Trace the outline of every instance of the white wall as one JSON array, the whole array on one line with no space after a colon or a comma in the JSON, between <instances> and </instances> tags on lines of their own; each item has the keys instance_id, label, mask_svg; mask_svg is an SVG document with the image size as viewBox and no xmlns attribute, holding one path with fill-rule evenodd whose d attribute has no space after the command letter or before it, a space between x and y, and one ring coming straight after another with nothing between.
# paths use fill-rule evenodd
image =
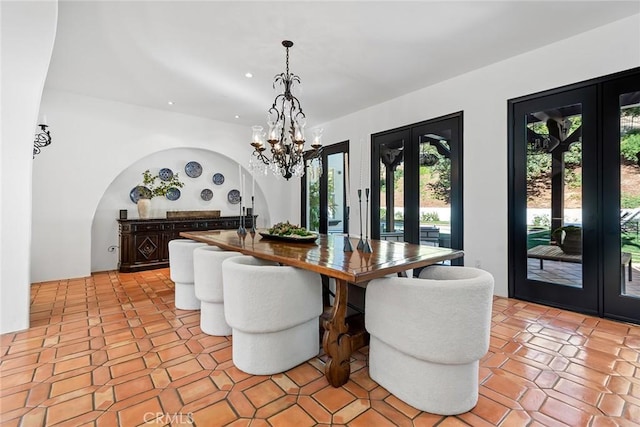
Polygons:
<instances>
[{"instance_id":1,"label":"white wall","mask_svg":"<svg viewBox=\"0 0 640 427\"><path fill-rule=\"evenodd\" d=\"M125 209L130 189L138 183L144 169L167 167L183 171L185 159L196 160L204 151L218 153L222 169L228 172L229 186L238 182L237 162L247 169L250 152L250 129L195 117L98 99L52 90L44 90L41 108L46 109L54 142L39 155L33 171L33 241L31 254L33 282L88 276L92 270L92 222L97 211L96 225L101 228L107 220L104 211L109 208L115 221L119 209ZM290 195L283 187L297 193L297 188L270 175L260 178L257 184L268 204L264 217L274 221L291 219L292 203ZM161 155L157 157L148 156L175 148L191 148L192 153L182 151L171 163ZM120 195L114 206L99 206L103 196L111 201L116 193ZM106 240L103 235L93 249L97 253L103 253ZM213 169L216 160L212 157L203 162L203 166ZM114 263L104 259L96 262L97 269ZM265 212L265 207L257 206L256 213ZM113 233L113 222L107 226ZM183 200L191 200L194 195L190 195Z\"/></svg>"},{"instance_id":2,"label":"white wall","mask_svg":"<svg viewBox=\"0 0 640 427\"><path fill-rule=\"evenodd\" d=\"M30 279L29 268L29 256L31 237L32 150L40 100L52 51L56 28L57 12L57 1L43 2L0 2L1 54L1 99L0 206L0 334L26 328L29 324Z\"/></svg>"},{"instance_id":3,"label":"white wall","mask_svg":"<svg viewBox=\"0 0 640 427\"><path fill-rule=\"evenodd\" d=\"M118 224L116 220L119 216L119 209L128 210L128 218L138 218L137 206L131 201L130 194L133 187L142 183L142 172L147 169L156 174L159 169L166 167L177 173L184 186L180 188L181 194L178 200L172 201L164 197L156 197L152 199L152 218L166 218L166 212L176 210L220 210L222 216L236 216L240 215L239 204L231 204L228 200L228 192L234 189L240 190L238 164L233 160L212 150L186 148L175 148L157 152L138 160L117 176L107 189L99 203L93 221L91 236L91 271L104 271L118 269L118 250L109 252L109 247L119 245L118 236ZM258 216L257 227L265 227L271 224L265 198L261 190L261 177L257 177L255 188L255 209ZM251 207L252 186L250 173L243 168L245 179L245 192L246 196L243 200L243 206ZM196 161L202 165L202 175L194 178L187 176L185 172L185 165L190 161ZM205 187L213 191L213 198L209 201L202 200L200 193ZM213 173L222 173L225 178L223 184L217 185L212 182Z\"/></svg>"},{"instance_id":4,"label":"white wall","mask_svg":"<svg viewBox=\"0 0 640 427\"><path fill-rule=\"evenodd\" d=\"M460 111L464 112L464 237L465 265L480 266L493 274L496 281L495 294L507 296L507 212L508 201L507 186L508 175L507 164L507 100L513 98L640 66L640 14L628 18L571 38L435 85L322 125L326 143L350 140L351 162L352 169L350 188L351 200L356 200L361 171L360 158L370 148L370 134ZM358 231L357 212L350 218L350 230L354 233ZM365 187L369 187L368 169L365 169Z\"/></svg>"},{"instance_id":5,"label":"white wall","mask_svg":"<svg viewBox=\"0 0 640 427\"><path fill-rule=\"evenodd\" d=\"M640 15L629 18L350 115L324 125L326 143L350 140L352 172L350 195L354 201L359 183L359 159L372 133L464 110L465 191L464 208L466 261L469 266L478 263L496 276L496 294L507 295L507 99L635 67L640 66ZM137 162L157 152L178 148L191 148L214 151L234 161L247 165L249 131L244 128L203 119L69 94L51 90L44 93L41 110L47 111L54 141L36 160L33 171L33 205L32 282L86 276L91 272L92 222L101 200L119 175ZM2 306L3 332L26 327L28 314L29 212L32 131L36 119L37 89L43 77L37 73L20 92L17 86L9 98L3 92L2 195L3 206L11 205L11 211L2 210ZM2 2L3 66L3 91L6 81L22 82L50 56L51 29L46 30L33 15L5 17L7 6L29 8L34 3L14 4ZM261 182L271 221L299 220L299 191L290 191L292 183L284 184L269 176ZM9 29L46 45L12 52L12 68L5 70L4 61L6 50L4 36ZM10 131L5 113L7 105L18 106L13 112ZM25 142L29 149L14 144L8 148L5 138ZM357 215L352 215L351 230L357 230Z\"/></svg>"}]
</instances>

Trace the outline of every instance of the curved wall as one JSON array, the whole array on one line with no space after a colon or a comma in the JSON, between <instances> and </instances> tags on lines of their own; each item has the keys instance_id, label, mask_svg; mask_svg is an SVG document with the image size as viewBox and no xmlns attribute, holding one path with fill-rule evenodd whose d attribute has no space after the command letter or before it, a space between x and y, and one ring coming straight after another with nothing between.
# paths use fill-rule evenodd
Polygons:
<instances>
[{"instance_id":1,"label":"curved wall","mask_svg":"<svg viewBox=\"0 0 640 427\"><path fill-rule=\"evenodd\" d=\"M129 195L132 188L142 183L142 172L148 169L155 174L162 168L168 168L177 173L184 186L179 199L172 201L164 197L156 197L152 199L152 217L166 218L166 211L181 210L220 210L222 216L239 215L239 204L230 204L227 195L233 189L240 189L238 166L237 162L219 153L199 148L186 147L163 150L149 155L133 163L118 175L109 186L98 204L93 221L91 232L91 271L115 270L118 266L118 249L109 252L110 247L119 245L117 220L120 209L127 209L129 219L138 217L137 206L131 200ZM261 183L257 179L255 189L255 207L258 218L258 227L263 227L270 223L266 199L260 187ZM185 164L191 161L197 161L203 167L201 176L194 178L185 175ZM251 174L244 168L245 182L245 193L250 205L251 187ZM224 183L220 185L212 183L213 173L221 173L225 178ZM210 201L203 200L200 195L201 191L206 188L212 190L213 196ZM243 199L244 206L247 199Z\"/></svg>"},{"instance_id":2,"label":"curved wall","mask_svg":"<svg viewBox=\"0 0 640 427\"><path fill-rule=\"evenodd\" d=\"M246 169L251 151L249 143L251 129L206 119L58 91L45 89L41 107L47 111L54 142L39 155L33 170L33 209L31 261L32 283L89 276L94 267L101 270L110 265L117 254L107 253L107 243L117 242L117 231L113 228L119 209L129 209L133 215L135 206L128 200L130 190L141 180L144 169L168 167L178 171L183 169L185 161L196 160L205 153L217 153L217 157L206 158L202 166L213 168L220 166L230 180L224 188L238 183L237 163ZM268 207L256 207L256 212L269 212L269 221L299 220L299 208L293 204L291 193L300 191L295 182L286 183L270 175L260 177L257 184ZM185 190L198 193L202 189L194 184ZM185 194L183 201L173 206L196 198ZM265 218L261 216L257 224L263 227ZM223 212L230 212L226 206Z\"/></svg>"}]
</instances>

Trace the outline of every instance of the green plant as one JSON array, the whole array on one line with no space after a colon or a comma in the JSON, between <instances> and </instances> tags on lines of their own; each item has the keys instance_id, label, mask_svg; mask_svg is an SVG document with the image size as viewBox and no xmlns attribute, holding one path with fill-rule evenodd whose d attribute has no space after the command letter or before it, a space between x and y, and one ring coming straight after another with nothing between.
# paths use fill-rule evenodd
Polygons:
<instances>
[{"instance_id":1,"label":"green plant","mask_svg":"<svg viewBox=\"0 0 640 427\"><path fill-rule=\"evenodd\" d=\"M184 187L184 183L179 179L178 173L174 173L170 179L166 181L160 179L159 175L152 175L148 169L142 173L143 177L143 186L149 189L150 195L151 196L147 198L151 198L159 196L166 196L166 195L170 188L180 187L180 188ZM156 181L160 181L157 184Z\"/></svg>"},{"instance_id":2,"label":"green plant","mask_svg":"<svg viewBox=\"0 0 640 427\"><path fill-rule=\"evenodd\" d=\"M534 215L533 222L533 226L540 227L549 228L551 224L549 215L544 214L542 215Z\"/></svg>"},{"instance_id":3,"label":"green plant","mask_svg":"<svg viewBox=\"0 0 640 427\"><path fill-rule=\"evenodd\" d=\"M640 134L633 133L629 133L624 137L623 137L620 143L620 147L621 157L628 162L637 164L638 160L638 153L640 153Z\"/></svg>"},{"instance_id":4,"label":"green plant","mask_svg":"<svg viewBox=\"0 0 640 427\"><path fill-rule=\"evenodd\" d=\"M421 214L420 219L421 222L436 222L441 221L437 212L426 212Z\"/></svg>"},{"instance_id":5,"label":"green plant","mask_svg":"<svg viewBox=\"0 0 640 427\"><path fill-rule=\"evenodd\" d=\"M623 209L634 209L640 206L640 195L634 195L622 193L620 201L621 206L619 206Z\"/></svg>"}]
</instances>

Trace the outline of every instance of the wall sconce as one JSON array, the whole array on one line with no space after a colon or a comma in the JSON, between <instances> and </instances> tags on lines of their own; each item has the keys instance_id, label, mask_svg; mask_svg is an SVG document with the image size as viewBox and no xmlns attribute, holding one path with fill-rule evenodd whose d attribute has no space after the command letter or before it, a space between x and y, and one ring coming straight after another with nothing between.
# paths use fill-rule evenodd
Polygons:
<instances>
[{"instance_id":1,"label":"wall sconce","mask_svg":"<svg viewBox=\"0 0 640 427\"><path fill-rule=\"evenodd\" d=\"M51 144L51 138L50 131L47 130L48 125L46 123L46 116L39 125L41 132L35 134L33 153L33 158L35 158L35 155L40 153L42 148L47 146Z\"/></svg>"}]
</instances>

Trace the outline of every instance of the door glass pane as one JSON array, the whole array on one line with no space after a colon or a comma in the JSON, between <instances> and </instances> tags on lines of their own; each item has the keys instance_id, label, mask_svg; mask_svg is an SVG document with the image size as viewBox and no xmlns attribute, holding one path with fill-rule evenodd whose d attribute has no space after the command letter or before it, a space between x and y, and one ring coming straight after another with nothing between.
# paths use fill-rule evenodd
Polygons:
<instances>
[{"instance_id":1,"label":"door glass pane","mask_svg":"<svg viewBox=\"0 0 640 427\"><path fill-rule=\"evenodd\" d=\"M380 239L387 240L404 241L404 140L399 140L394 142L381 144L379 164L380 176ZM362 194L363 206L366 199L365 194Z\"/></svg>"},{"instance_id":2,"label":"door glass pane","mask_svg":"<svg viewBox=\"0 0 640 427\"><path fill-rule=\"evenodd\" d=\"M419 153L420 229L420 244L434 246L451 247L451 148L450 143L451 129L447 129L436 134L432 133L421 136L420 140Z\"/></svg>"},{"instance_id":3,"label":"door glass pane","mask_svg":"<svg viewBox=\"0 0 640 427\"><path fill-rule=\"evenodd\" d=\"M632 266L640 262L640 241L639 234L640 210L640 170L639 166L640 146L640 91L620 95L620 205L621 209L620 216L621 266L620 275L620 294L627 296L640 298L640 279L632 270Z\"/></svg>"},{"instance_id":4,"label":"door glass pane","mask_svg":"<svg viewBox=\"0 0 640 427\"><path fill-rule=\"evenodd\" d=\"M307 195L306 202L306 222L305 226L308 230L319 232L320 212L320 177L322 173L321 161L320 157L312 160L307 160L306 185L306 191Z\"/></svg>"},{"instance_id":5,"label":"door glass pane","mask_svg":"<svg viewBox=\"0 0 640 427\"><path fill-rule=\"evenodd\" d=\"M344 153L338 153L327 155L327 166L326 170L328 179L327 208L328 234L344 232L344 225L343 221L345 212L344 193L345 184L344 157Z\"/></svg>"},{"instance_id":6,"label":"door glass pane","mask_svg":"<svg viewBox=\"0 0 640 427\"><path fill-rule=\"evenodd\" d=\"M526 115L527 167L527 279L567 286L582 288L583 284L582 271L582 147L581 139L582 121L582 108L580 103L531 113Z\"/></svg>"}]
</instances>

